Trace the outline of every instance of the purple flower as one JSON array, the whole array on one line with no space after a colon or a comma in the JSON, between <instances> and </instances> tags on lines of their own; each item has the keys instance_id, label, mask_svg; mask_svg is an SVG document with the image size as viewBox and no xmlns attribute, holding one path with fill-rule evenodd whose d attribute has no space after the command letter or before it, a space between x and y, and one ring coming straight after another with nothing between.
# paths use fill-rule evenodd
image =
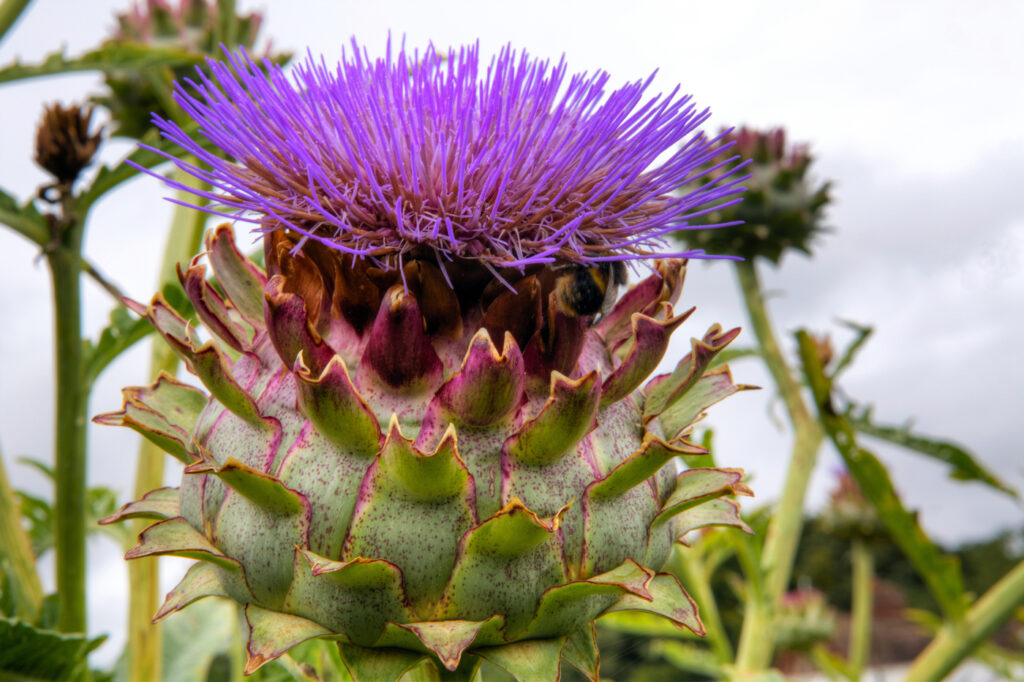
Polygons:
<instances>
[{"instance_id":1,"label":"purple flower","mask_svg":"<svg viewBox=\"0 0 1024 682\"><path fill-rule=\"evenodd\" d=\"M559 261L587 264L658 257L706 257L702 251L664 252L664 236L742 191L733 158L714 166L709 161L722 150L698 130L710 115L674 90L667 96L643 97L654 76L607 93L607 73L568 75L564 58L555 65L506 48L488 63L481 63L478 44L443 55L430 46L424 53L387 50L386 58L373 60L355 44L336 67L310 55L288 75L268 61L258 65L243 52L209 64L211 74L177 87L175 100L198 124L202 142L171 121L153 116L165 136L211 167L211 171L178 159L177 166L212 185L214 192L204 192L173 182L169 184L215 202L204 210L255 224L264 233L284 228L348 254L388 269L411 257L435 259L440 266L454 259L474 259L493 269ZM702 177L719 177L702 185Z\"/></svg>"}]
</instances>

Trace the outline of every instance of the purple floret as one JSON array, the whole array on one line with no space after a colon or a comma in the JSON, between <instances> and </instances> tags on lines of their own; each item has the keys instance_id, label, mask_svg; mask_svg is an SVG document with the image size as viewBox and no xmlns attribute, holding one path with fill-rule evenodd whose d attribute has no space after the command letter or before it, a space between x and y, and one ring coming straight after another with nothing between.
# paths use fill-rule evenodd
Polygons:
<instances>
[{"instance_id":1,"label":"purple floret","mask_svg":"<svg viewBox=\"0 0 1024 682\"><path fill-rule=\"evenodd\" d=\"M423 54L403 50L374 61L355 42L336 67L310 55L287 75L266 60L260 66L242 52L208 64L212 78L199 71L199 81L176 85L175 100L199 125L200 142L173 122L153 117L163 134L213 170L176 159L178 167L213 186L210 193L169 181L170 185L214 202L200 209L255 224L263 232L286 228L343 252L390 269L409 256L433 256L441 266L455 258L475 259L490 267L517 267L559 261L582 263L662 257L708 257L700 251L666 252L663 236L731 200L741 191L733 158L712 169L702 166L722 151L721 137L709 139L698 129L710 116L676 91L643 101L653 76L606 93L607 73L568 75L564 58L554 66L507 47L487 64L480 64L478 44L443 55L430 46ZM207 150L218 148L229 160Z\"/></svg>"}]
</instances>

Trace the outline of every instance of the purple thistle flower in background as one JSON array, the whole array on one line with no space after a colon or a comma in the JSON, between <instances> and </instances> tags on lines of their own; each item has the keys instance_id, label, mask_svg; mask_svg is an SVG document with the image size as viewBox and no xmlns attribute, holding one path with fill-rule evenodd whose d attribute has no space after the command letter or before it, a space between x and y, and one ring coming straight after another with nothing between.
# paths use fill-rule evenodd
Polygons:
<instances>
[{"instance_id":1,"label":"purple thistle flower in background","mask_svg":"<svg viewBox=\"0 0 1024 682\"><path fill-rule=\"evenodd\" d=\"M212 185L214 192L203 192L172 181L170 185L214 201L207 211L256 224L263 234L284 228L330 247L389 270L410 258L430 258L442 268L453 259L473 259L491 269L557 262L584 264L664 257L709 257L699 250L665 252L664 236L742 192L733 159L709 164L723 149L698 130L710 115L677 91L643 100L653 76L607 93L607 73L569 75L564 59L553 66L507 47L487 64L481 64L478 44L443 55L430 46L423 54L401 50L374 61L355 44L335 68L310 55L288 75L266 60L260 67L243 52L209 64L212 75L177 87L175 100L200 125L201 143L172 121L153 117L165 136L211 167L211 171L178 159L177 166ZM208 151L210 143L227 157Z\"/></svg>"}]
</instances>

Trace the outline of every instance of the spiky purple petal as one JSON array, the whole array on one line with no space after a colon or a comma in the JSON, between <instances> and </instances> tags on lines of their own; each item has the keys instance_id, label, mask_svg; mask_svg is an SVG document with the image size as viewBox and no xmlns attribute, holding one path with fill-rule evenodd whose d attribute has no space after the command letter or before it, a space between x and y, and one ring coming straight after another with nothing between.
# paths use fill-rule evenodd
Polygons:
<instances>
[{"instance_id":1,"label":"spiky purple petal","mask_svg":"<svg viewBox=\"0 0 1024 682\"><path fill-rule=\"evenodd\" d=\"M583 263L671 256L704 257L703 252L663 253L664 235L741 191L735 168L702 185L708 162L722 150L698 130L710 114L676 91L644 100L654 76L607 92L607 73L569 75L564 58L555 65L506 47L488 63L481 62L478 44L441 54L431 45L424 53L389 49L385 58L373 60L355 42L336 67L310 55L288 75L267 60L258 65L243 52L228 55L225 62L209 61L209 76L199 69L197 80L179 83L174 99L200 126L201 142L172 121L154 117L163 134L213 170L177 159L178 167L214 188L204 192L169 180L169 185L215 202L203 210L254 223L264 232L284 228L387 269L398 266L410 256L426 256L440 264L465 257L502 268L560 261Z\"/></svg>"}]
</instances>

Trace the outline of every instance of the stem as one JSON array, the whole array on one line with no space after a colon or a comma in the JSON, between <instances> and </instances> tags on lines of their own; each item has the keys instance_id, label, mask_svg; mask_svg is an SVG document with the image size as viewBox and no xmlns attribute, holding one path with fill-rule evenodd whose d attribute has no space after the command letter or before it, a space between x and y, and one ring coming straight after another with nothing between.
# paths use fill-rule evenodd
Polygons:
<instances>
[{"instance_id":1,"label":"stem","mask_svg":"<svg viewBox=\"0 0 1024 682\"><path fill-rule=\"evenodd\" d=\"M86 427L87 395L84 384L84 369L82 348L80 279L83 224L80 219L70 218L55 228L60 243L45 255L52 275L56 330L56 401L55 532L57 589L61 605L57 628L65 632L86 632Z\"/></svg>"},{"instance_id":2,"label":"stem","mask_svg":"<svg viewBox=\"0 0 1024 682\"><path fill-rule=\"evenodd\" d=\"M30 3L32 0L4 0L0 5L0 42Z\"/></svg>"},{"instance_id":3,"label":"stem","mask_svg":"<svg viewBox=\"0 0 1024 682\"><path fill-rule=\"evenodd\" d=\"M151 622L160 602L159 581L159 562L154 559L129 562L130 597L128 623L129 679L157 682L161 679L161 638L159 625ZM186 261L199 250L207 214L178 205L174 211L169 229L159 274L158 288L162 290L165 285L177 282L176 265ZM136 499L163 485L166 454L158 447L146 439L140 439L134 493ZM180 361L170 346L158 338L153 344L150 362L150 380L154 380L162 371L174 376ZM152 522L140 519L133 524L133 535L140 532ZM176 170L174 180L187 183L190 177Z\"/></svg>"},{"instance_id":4,"label":"stem","mask_svg":"<svg viewBox=\"0 0 1024 682\"><path fill-rule=\"evenodd\" d=\"M245 652L248 635L248 630L244 606L238 604L235 610L236 616L234 629L229 651L231 663L230 668L231 674L229 679L223 682L244 682L244 670L246 662Z\"/></svg>"},{"instance_id":5,"label":"stem","mask_svg":"<svg viewBox=\"0 0 1024 682\"><path fill-rule=\"evenodd\" d=\"M129 592L128 639L129 679L160 681L161 675L161 636L160 623L152 623L152 618L159 606L159 562L153 558L128 563ZM162 485L164 452L148 441L143 440L138 453L134 499L139 499L147 492ZM147 527L148 521L138 520L133 522L130 537L134 537Z\"/></svg>"},{"instance_id":6,"label":"stem","mask_svg":"<svg viewBox=\"0 0 1024 682\"><path fill-rule=\"evenodd\" d=\"M0 454L0 557L6 558L9 566L9 573L17 617L31 623L36 622L43 597L43 591L39 577L35 567L35 557L32 551L28 535L21 522L21 516L13 491L10 487Z\"/></svg>"},{"instance_id":7,"label":"stem","mask_svg":"<svg viewBox=\"0 0 1024 682\"><path fill-rule=\"evenodd\" d=\"M754 263L748 260L736 263L736 270L753 330L761 348L764 360L782 398L794 430L794 443L788 471L781 498L768 526L760 567L764 577L764 592L748 599L736 664L739 670L759 670L767 668L771 661L773 650L773 638L767 635L770 631L776 607L789 582L802 527L804 502L809 481L823 436L820 426L812 417L801 396L800 388L785 360L771 326Z\"/></svg>"},{"instance_id":8,"label":"stem","mask_svg":"<svg viewBox=\"0 0 1024 682\"><path fill-rule=\"evenodd\" d=\"M873 592L874 564L872 551L862 539L855 539L852 546L852 618L848 662L851 679L859 680L868 663L870 656L871 626L873 611Z\"/></svg>"},{"instance_id":9,"label":"stem","mask_svg":"<svg viewBox=\"0 0 1024 682\"><path fill-rule=\"evenodd\" d=\"M969 609L963 621L958 625L947 623L940 630L938 634L914 662L906 677L904 682L920 682L943 679L1002 624L1024 600L1024 561L1022 561L991 588Z\"/></svg>"},{"instance_id":10,"label":"stem","mask_svg":"<svg viewBox=\"0 0 1024 682\"><path fill-rule=\"evenodd\" d=\"M87 259L82 259L82 264L83 272L91 278L105 291L112 297L117 304L121 304L126 296L114 283L109 280L94 266Z\"/></svg>"}]
</instances>

